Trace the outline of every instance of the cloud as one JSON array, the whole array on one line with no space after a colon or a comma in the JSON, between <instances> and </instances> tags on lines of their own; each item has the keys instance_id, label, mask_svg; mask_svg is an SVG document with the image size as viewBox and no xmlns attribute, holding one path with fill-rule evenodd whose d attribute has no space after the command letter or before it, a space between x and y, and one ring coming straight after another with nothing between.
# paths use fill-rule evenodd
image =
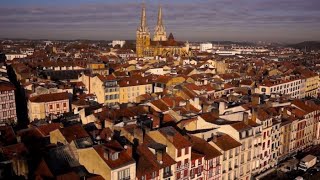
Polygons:
<instances>
[{"instance_id":1,"label":"cloud","mask_svg":"<svg viewBox=\"0 0 320 180\"><path fill-rule=\"evenodd\" d=\"M259 31L264 32L263 37L274 40L274 31L280 34L291 35L293 39L301 39L320 38L320 34L314 33L315 29L320 29L320 1L316 0L266 0L262 1L258 0L222 0L180 1L163 1L164 22L168 31L176 31L183 39L221 38L238 37L238 39L245 38L251 38L246 35L251 33L253 37L249 40L258 38ZM26 36L23 34L33 34L32 37L37 37L37 35L42 38L49 34L46 30L56 31L50 36L54 37L56 35L62 38L68 38L72 34L80 38L85 37L103 38L112 39L122 37L134 39L135 31L138 25L141 11L141 4L137 2L123 0L117 3L111 2L100 2L90 3L90 1L75 4L43 5L36 5L9 7L0 6L0 35L13 37L18 36ZM157 10L158 4L152 1L147 3L147 13L149 29L153 30L156 22ZM295 36L302 34L313 31L307 35ZM34 33L26 33L26 31L31 31ZM25 31L19 31L22 27ZM235 32L239 34L231 34Z\"/></svg>"}]
</instances>

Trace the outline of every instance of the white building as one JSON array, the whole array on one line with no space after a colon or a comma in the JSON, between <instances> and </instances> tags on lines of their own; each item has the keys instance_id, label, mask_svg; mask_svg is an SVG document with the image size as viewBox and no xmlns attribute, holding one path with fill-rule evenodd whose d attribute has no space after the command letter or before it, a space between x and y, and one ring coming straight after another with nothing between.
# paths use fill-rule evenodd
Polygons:
<instances>
[{"instance_id":1,"label":"white building","mask_svg":"<svg viewBox=\"0 0 320 180\"><path fill-rule=\"evenodd\" d=\"M219 50L215 51L215 55L216 54L223 56L229 56L241 54L241 52L236 50L231 50L233 49L229 50Z\"/></svg>"},{"instance_id":2,"label":"white building","mask_svg":"<svg viewBox=\"0 0 320 180\"><path fill-rule=\"evenodd\" d=\"M116 45L120 45L120 48L121 46L122 48L125 43L125 41L121 40L113 40L112 43L112 47L115 47Z\"/></svg>"},{"instance_id":3,"label":"white building","mask_svg":"<svg viewBox=\"0 0 320 180\"><path fill-rule=\"evenodd\" d=\"M258 90L256 92L260 94L264 94L268 95L275 94L283 94L290 95L291 98L304 98L305 94L305 80L302 79L297 77L288 77L288 78L276 80L277 79L267 80L265 81L260 84L256 90Z\"/></svg>"},{"instance_id":4,"label":"white building","mask_svg":"<svg viewBox=\"0 0 320 180\"><path fill-rule=\"evenodd\" d=\"M6 55L6 60L12 61L13 59L18 58L23 58L27 57L27 54L21 54L15 53L17 54L6 54L5 57Z\"/></svg>"},{"instance_id":5,"label":"white building","mask_svg":"<svg viewBox=\"0 0 320 180\"><path fill-rule=\"evenodd\" d=\"M203 52L208 51L206 50L212 49L212 43L201 43L200 46L200 51Z\"/></svg>"}]
</instances>

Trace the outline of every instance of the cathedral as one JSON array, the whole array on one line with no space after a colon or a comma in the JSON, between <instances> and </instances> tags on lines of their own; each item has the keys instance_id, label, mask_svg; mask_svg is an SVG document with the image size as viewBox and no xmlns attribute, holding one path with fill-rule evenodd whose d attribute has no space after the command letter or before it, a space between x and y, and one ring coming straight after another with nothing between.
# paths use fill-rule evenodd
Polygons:
<instances>
[{"instance_id":1,"label":"cathedral","mask_svg":"<svg viewBox=\"0 0 320 180\"><path fill-rule=\"evenodd\" d=\"M189 45L187 41L186 43L175 41L175 40L171 32L167 38L167 36L165 28L163 24L162 15L162 7L160 6L158 11L158 15L157 24L155 30L154 35L152 39L147 25L146 14L146 9L143 5L142 9L140 26L138 28L136 34L136 51L137 57L142 57L149 56L147 57L158 56L172 56L176 55L183 56L189 56Z\"/></svg>"}]
</instances>

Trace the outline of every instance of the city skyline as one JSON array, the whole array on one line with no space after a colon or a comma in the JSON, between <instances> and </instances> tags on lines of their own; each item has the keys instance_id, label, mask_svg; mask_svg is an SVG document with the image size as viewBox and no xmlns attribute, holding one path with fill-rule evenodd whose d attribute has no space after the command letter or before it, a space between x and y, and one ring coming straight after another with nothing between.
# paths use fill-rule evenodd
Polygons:
<instances>
[{"instance_id":1,"label":"city skyline","mask_svg":"<svg viewBox=\"0 0 320 180\"><path fill-rule=\"evenodd\" d=\"M316 30L320 28L320 12L318 11L320 2L313 0L307 2L300 0L280 0L282 1L271 0L262 2L245 0L235 2L227 0L209 1L205 0L201 1L184 1L176 0L174 1L145 1L147 12L147 21L151 32L153 33L157 17L157 9L160 3L163 7L163 13L164 23L168 33L173 32L175 37L181 40L198 41L214 40L219 41L257 41L290 42L296 42L320 39L320 33ZM0 19L0 38L54 39L85 39L100 40L123 39L135 39L135 32L139 24L142 1L135 1L121 0L116 2L96 0L92 1L84 0L76 1L72 0L67 2L59 0L54 2L34 0L23 2L16 0L2 2L0 9L1 18Z\"/></svg>"}]
</instances>

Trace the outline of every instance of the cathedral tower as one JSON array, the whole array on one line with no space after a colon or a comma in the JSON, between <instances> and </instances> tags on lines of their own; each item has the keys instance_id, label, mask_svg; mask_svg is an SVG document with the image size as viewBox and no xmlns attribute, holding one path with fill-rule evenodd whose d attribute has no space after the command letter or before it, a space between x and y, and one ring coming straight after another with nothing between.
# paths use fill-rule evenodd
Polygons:
<instances>
[{"instance_id":1,"label":"cathedral tower","mask_svg":"<svg viewBox=\"0 0 320 180\"><path fill-rule=\"evenodd\" d=\"M150 45L150 33L147 25L146 14L146 9L144 3L143 5L141 15L141 21L140 25L137 30L136 35L136 51L137 57L143 57L144 54L146 50Z\"/></svg>"},{"instance_id":2,"label":"cathedral tower","mask_svg":"<svg viewBox=\"0 0 320 180\"><path fill-rule=\"evenodd\" d=\"M163 24L162 15L162 8L163 7L159 6L158 15L157 25L156 26L154 35L153 40L154 41L165 41L167 40L165 28Z\"/></svg>"}]
</instances>

